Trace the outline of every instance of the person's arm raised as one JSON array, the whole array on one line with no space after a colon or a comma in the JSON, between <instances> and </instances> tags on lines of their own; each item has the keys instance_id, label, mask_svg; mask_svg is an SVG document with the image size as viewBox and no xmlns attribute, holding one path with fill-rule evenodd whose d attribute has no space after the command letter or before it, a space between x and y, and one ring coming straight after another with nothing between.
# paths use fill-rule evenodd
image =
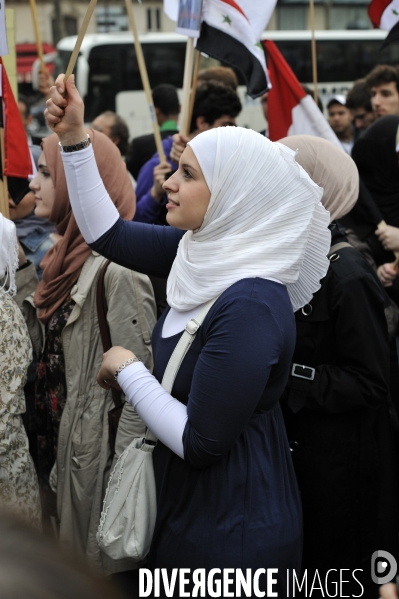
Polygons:
<instances>
[{"instance_id":1,"label":"person's arm raised","mask_svg":"<svg viewBox=\"0 0 399 599\"><path fill-rule=\"evenodd\" d=\"M78 143L86 138L86 133L84 125L84 104L75 85L74 75L71 75L65 85L64 75L60 74L55 81L55 85L50 88L50 97L46 102L45 116L49 126L58 136L62 145L73 145Z\"/></svg>"},{"instance_id":2,"label":"person's arm raised","mask_svg":"<svg viewBox=\"0 0 399 599\"><path fill-rule=\"evenodd\" d=\"M85 240L95 250L112 261L131 269L147 274L167 278L175 256L179 242L184 232L168 227L159 227L126 221L121 218L102 181L91 145L81 150L61 153L63 161L71 205L79 228ZM48 124L57 133L62 146L75 145L87 138L83 120L84 104L75 85L72 75L64 86L63 80L64 76L60 74L51 90L51 94L45 113Z\"/></svg>"},{"instance_id":3,"label":"person's arm raised","mask_svg":"<svg viewBox=\"0 0 399 599\"><path fill-rule=\"evenodd\" d=\"M100 176L92 148L90 146L76 152L61 152L63 161L71 205L79 228L86 242L93 243L111 228L119 218L119 213L110 198ZM84 126L84 104L75 85L73 74L64 85L63 76L60 74L50 92L51 97L46 102L45 116L49 125L58 136L62 146L69 146L78 144L87 138L87 133Z\"/></svg>"}]
</instances>

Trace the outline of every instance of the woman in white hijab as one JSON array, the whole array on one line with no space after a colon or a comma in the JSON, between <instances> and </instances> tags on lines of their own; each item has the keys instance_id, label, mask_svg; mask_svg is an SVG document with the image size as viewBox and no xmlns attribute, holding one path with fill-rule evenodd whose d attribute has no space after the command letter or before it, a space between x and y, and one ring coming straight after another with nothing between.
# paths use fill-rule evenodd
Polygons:
<instances>
[{"instance_id":1,"label":"woman in white hijab","mask_svg":"<svg viewBox=\"0 0 399 599\"><path fill-rule=\"evenodd\" d=\"M119 370L117 381L138 413L159 440L153 455L157 493L157 519L149 560L151 568L235 568L242 569L277 568L278 589L284 597L286 569L301 567L301 508L278 400L288 378L295 339L294 311L310 300L328 266L326 255L330 245L329 216L320 203L322 193L288 151L252 131L233 127L210 130L192 140L182 155L178 171L165 183L169 228L122 221L101 182L83 124L83 105L71 78L67 84L68 100L63 99L64 86L60 75L48 104L47 119L66 148L62 153L72 207L81 232L93 249L128 267L167 278L168 309L153 329L154 377L129 351L116 347L106 354L98 379L103 386ZM206 302L217 297L178 371L170 396L160 385L166 365L188 321L197 316ZM254 582L265 592L266 575Z\"/></svg>"},{"instance_id":2,"label":"woman in white hijab","mask_svg":"<svg viewBox=\"0 0 399 599\"><path fill-rule=\"evenodd\" d=\"M18 265L18 249L15 224L0 214L0 509L8 509L36 529L41 527L41 515L38 484L35 471L28 447L28 441L21 416L25 411L24 385L27 377L27 370L32 358L31 344L27 328L21 312L11 296L16 294L15 275Z\"/></svg>"}]
</instances>

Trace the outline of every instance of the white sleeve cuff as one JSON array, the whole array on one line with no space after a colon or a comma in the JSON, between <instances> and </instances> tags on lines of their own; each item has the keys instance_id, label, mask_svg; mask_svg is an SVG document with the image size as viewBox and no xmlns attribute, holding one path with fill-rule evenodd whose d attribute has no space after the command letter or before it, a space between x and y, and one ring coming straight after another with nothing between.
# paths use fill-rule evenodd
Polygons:
<instances>
[{"instance_id":1,"label":"white sleeve cuff","mask_svg":"<svg viewBox=\"0 0 399 599\"><path fill-rule=\"evenodd\" d=\"M136 362L123 369L118 376L118 382L130 403L154 435L180 457L184 460L183 440L183 434L187 420L187 407L167 393L155 378L141 362Z\"/></svg>"},{"instance_id":2,"label":"white sleeve cuff","mask_svg":"<svg viewBox=\"0 0 399 599\"><path fill-rule=\"evenodd\" d=\"M92 146L92 144L85 149L70 153L60 152L62 156L71 206L79 228L86 242L93 243L111 228L119 218L119 214L106 189L99 173Z\"/></svg>"}]
</instances>

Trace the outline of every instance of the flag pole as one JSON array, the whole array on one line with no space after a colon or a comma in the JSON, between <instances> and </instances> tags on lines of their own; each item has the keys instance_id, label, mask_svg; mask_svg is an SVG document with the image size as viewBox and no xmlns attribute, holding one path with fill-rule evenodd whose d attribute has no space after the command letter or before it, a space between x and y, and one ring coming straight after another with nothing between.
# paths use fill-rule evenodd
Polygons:
<instances>
[{"instance_id":1,"label":"flag pole","mask_svg":"<svg viewBox=\"0 0 399 599\"><path fill-rule=\"evenodd\" d=\"M309 8L310 24L312 37L311 38L312 67L313 80L314 92L313 94L315 103L318 104L317 76L317 58L316 51L315 28L315 19L314 4L314 0L310 0Z\"/></svg>"},{"instance_id":2,"label":"flag pole","mask_svg":"<svg viewBox=\"0 0 399 599\"><path fill-rule=\"evenodd\" d=\"M86 33L88 26L96 5L97 0L90 0L90 2L82 24L80 29L76 43L70 58L64 78L64 84L68 80L74 69L83 39Z\"/></svg>"},{"instance_id":3,"label":"flag pole","mask_svg":"<svg viewBox=\"0 0 399 599\"><path fill-rule=\"evenodd\" d=\"M180 122L180 133L187 136L189 132L189 124L188 117L190 102L190 95L192 79L194 50L194 37L188 37L187 41L184 72L183 83L182 112Z\"/></svg>"},{"instance_id":4,"label":"flag pole","mask_svg":"<svg viewBox=\"0 0 399 599\"><path fill-rule=\"evenodd\" d=\"M38 56L40 63L40 72L46 72L46 68L43 56L43 48L39 29L37 13L35 0L29 0L30 4L33 22L35 32L37 51Z\"/></svg>"},{"instance_id":5,"label":"flag pole","mask_svg":"<svg viewBox=\"0 0 399 599\"><path fill-rule=\"evenodd\" d=\"M142 82L150 112L156 146L160 162L165 162L166 160L159 128L158 123L156 119L151 90L141 44L139 38L133 11L131 0L125 0L128 15L131 29L133 34L135 51Z\"/></svg>"},{"instance_id":6,"label":"flag pole","mask_svg":"<svg viewBox=\"0 0 399 599\"><path fill-rule=\"evenodd\" d=\"M5 169L5 153L4 132L4 128L0 126L0 144L1 162L1 166L2 180L0 183L0 212L7 218L9 218L8 189L7 178L4 173Z\"/></svg>"},{"instance_id":7,"label":"flag pole","mask_svg":"<svg viewBox=\"0 0 399 599\"><path fill-rule=\"evenodd\" d=\"M196 51L196 56L193 75L192 86L190 97L190 101L187 119L188 128L189 130L192 117L195 98L196 94L196 90L197 84L200 65L201 53L198 51Z\"/></svg>"}]
</instances>

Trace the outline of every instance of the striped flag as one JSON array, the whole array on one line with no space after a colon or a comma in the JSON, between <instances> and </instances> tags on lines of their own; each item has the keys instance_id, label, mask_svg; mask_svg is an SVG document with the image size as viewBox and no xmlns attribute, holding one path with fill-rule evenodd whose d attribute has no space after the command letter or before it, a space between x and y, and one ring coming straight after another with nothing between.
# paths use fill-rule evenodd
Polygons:
<instances>
[{"instance_id":1,"label":"striped flag","mask_svg":"<svg viewBox=\"0 0 399 599\"><path fill-rule=\"evenodd\" d=\"M269 83L263 47L260 42L260 38L270 19L276 4L276 0L203 0L201 30L196 46L199 51L215 58L228 65L241 71L246 81L249 95L257 97L268 91ZM176 22L178 14L178 0L164 0L164 10L168 17Z\"/></svg>"},{"instance_id":2,"label":"striped flag","mask_svg":"<svg viewBox=\"0 0 399 599\"><path fill-rule=\"evenodd\" d=\"M270 39L263 42L266 51L269 73L272 87L268 95L268 111L269 137L271 141L277 141L282 138L292 135L304 134L317 136L328 140L342 149L341 144L312 97L305 92L294 74L275 44Z\"/></svg>"},{"instance_id":3,"label":"striped flag","mask_svg":"<svg viewBox=\"0 0 399 599\"><path fill-rule=\"evenodd\" d=\"M0 57L0 98L1 102L0 117L0 125L4 130L5 154L5 163L4 174L7 176L27 179L33 172L32 160L28 145L27 138L15 98L14 97L4 66Z\"/></svg>"},{"instance_id":4,"label":"striped flag","mask_svg":"<svg viewBox=\"0 0 399 599\"><path fill-rule=\"evenodd\" d=\"M248 93L251 97L257 97L266 92L269 87L269 83L264 52L260 40L261 35L268 23L275 7L276 0L204 0L203 9L203 19L200 36L197 41L197 49L241 71L246 81Z\"/></svg>"},{"instance_id":5,"label":"striped flag","mask_svg":"<svg viewBox=\"0 0 399 599\"><path fill-rule=\"evenodd\" d=\"M379 28L390 32L382 45L382 49L391 43L399 39L399 0L372 0L369 6L368 11L369 17L375 28Z\"/></svg>"}]
</instances>

